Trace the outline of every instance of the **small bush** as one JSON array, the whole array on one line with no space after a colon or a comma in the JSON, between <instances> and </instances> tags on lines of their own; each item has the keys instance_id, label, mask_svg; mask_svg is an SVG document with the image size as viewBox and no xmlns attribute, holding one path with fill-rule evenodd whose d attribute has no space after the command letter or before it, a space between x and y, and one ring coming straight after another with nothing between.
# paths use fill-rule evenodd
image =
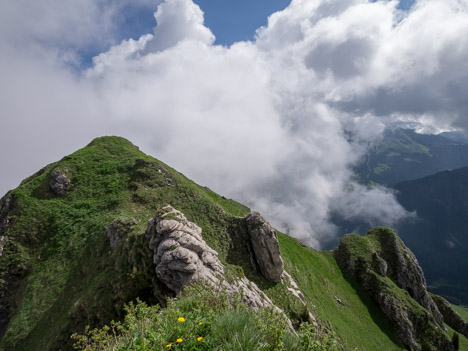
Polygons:
<instances>
[{"instance_id":1,"label":"small bush","mask_svg":"<svg viewBox=\"0 0 468 351\"><path fill-rule=\"evenodd\" d=\"M320 351L337 349L335 334L322 330L317 333L311 325L303 323L298 333L291 331L284 315L270 308L262 308L257 311L250 309L241 302L241 296L229 296L226 291L203 283L190 286L186 288L183 295L169 301L167 308L161 309L157 306L147 306L144 302L131 303L126 306L126 317L122 323L117 322L100 329L86 330L84 335L73 335L75 349L87 351L104 350L120 351L127 350L143 351L152 350L185 350L192 351L219 350L246 351L263 350Z\"/></svg>"}]
</instances>

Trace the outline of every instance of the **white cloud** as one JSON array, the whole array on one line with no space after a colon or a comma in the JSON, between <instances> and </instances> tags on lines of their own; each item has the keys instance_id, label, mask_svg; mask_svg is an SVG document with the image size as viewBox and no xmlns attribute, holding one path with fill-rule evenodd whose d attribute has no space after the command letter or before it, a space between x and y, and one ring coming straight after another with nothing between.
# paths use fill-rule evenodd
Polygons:
<instances>
[{"instance_id":1,"label":"white cloud","mask_svg":"<svg viewBox=\"0 0 468 351\"><path fill-rule=\"evenodd\" d=\"M193 40L202 42L208 45L214 43L215 37L208 28L204 26L204 17L200 7L191 1L181 0L167 0L160 5L154 15L158 25L154 29L154 39L148 42L147 47L147 51L161 51L167 48L171 47L184 40Z\"/></svg>"},{"instance_id":2,"label":"white cloud","mask_svg":"<svg viewBox=\"0 0 468 351\"><path fill-rule=\"evenodd\" d=\"M190 0L166 0L155 11L157 25L152 33L135 40L126 40L95 57L91 68L79 76L70 73L67 63L75 59L66 46L84 47L116 39L114 20L126 2L122 0L107 9L100 0L82 2L78 8L45 9L37 2L23 12L27 0L6 5L0 23L3 55L0 59L0 73L5 79L0 83L2 136L0 163L8 165L2 175L2 192L14 185L13 178L26 174L88 142L93 137L104 134L118 134L130 139L145 151L168 163L200 183L262 211L271 222L316 246L327 236L335 234L336 228L329 220L331 211L340 211L346 219L362 218L372 224L391 224L407 214L386 189L368 189L353 183L351 169L372 142L378 139L386 123L397 118L442 128L449 124L466 126L468 75L468 5L466 1L421 0L406 14L397 9L395 1L316 1L294 0L288 8L271 16L266 27L259 29L256 42L239 42L228 48L214 45L214 35L203 25L203 12ZM38 23L28 23L35 7L42 16ZM25 25L13 23L23 15ZM60 6L71 6L68 1Z\"/></svg>"}]
</instances>

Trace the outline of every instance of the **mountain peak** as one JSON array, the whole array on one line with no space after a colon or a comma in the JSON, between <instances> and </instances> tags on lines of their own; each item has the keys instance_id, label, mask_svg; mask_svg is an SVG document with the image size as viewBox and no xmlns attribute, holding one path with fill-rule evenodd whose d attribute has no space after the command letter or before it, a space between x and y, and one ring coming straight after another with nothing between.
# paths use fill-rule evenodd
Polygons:
<instances>
[{"instance_id":1,"label":"mountain peak","mask_svg":"<svg viewBox=\"0 0 468 351\"><path fill-rule=\"evenodd\" d=\"M101 327L112 320L123 320L125 305L138 299L148 304L165 306L169 297L184 290L185 282L197 276L217 279L222 286L224 280L234 289L242 290L251 297L247 305L269 305L282 311L290 322L288 327L299 329L305 322L327 331L333 329L345 349L363 349L402 350L402 345L427 345L446 350L446 338L435 310L427 297L424 278L415 258L394 232L387 228L376 228L363 237L356 235L345 236L335 253L316 251L275 230L257 213L253 213L246 207L196 184L167 165L143 153L125 138L111 136L94 139L89 145L56 162L46 166L0 200L0 351L33 350L71 350L70 334L83 332L86 326ZM401 338L400 332L403 327L414 333L409 338ZM205 267L217 268L209 274L202 270L194 270L194 265L202 269L201 261ZM362 285L371 299L362 297L363 291L355 291L358 284ZM345 278L351 266L364 268L350 269L355 278ZM423 321L429 325L421 333L418 327ZM177 227L176 232L163 230L161 222L168 228ZM399 276L399 272L407 272L408 283ZM380 295L389 298L386 304L374 296ZM406 318L415 325L401 323ZM390 307L394 308L395 316L390 315ZM316 338L328 335L325 331ZM183 218L182 223L173 218ZM197 244L193 239L199 236Z\"/></svg>"}]
</instances>

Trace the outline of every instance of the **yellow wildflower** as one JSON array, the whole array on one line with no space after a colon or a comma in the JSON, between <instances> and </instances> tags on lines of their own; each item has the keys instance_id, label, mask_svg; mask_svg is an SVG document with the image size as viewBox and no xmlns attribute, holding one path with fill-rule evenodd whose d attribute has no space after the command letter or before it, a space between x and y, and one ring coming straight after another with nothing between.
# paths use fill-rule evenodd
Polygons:
<instances>
[{"instance_id":1,"label":"yellow wildflower","mask_svg":"<svg viewBox=\"0 0 468 351\"><path fill-rule=\"evenodd\" d=\"M200 337L197 338L197 341L200 341L204 338L200 336Z\"/></svg>"},{"instance_id":2,"label":"yellow wildflower","mask_svg":"<svg viewBox=\"0 0 468 351\"><path fill-rule=\"evenodd\" d=\"M172 344L168 344L167 343L166 348L171 348L172 346Z\"/></svg>"},{"instance_id":3,"label":"yellow wildflower","mask_svg":"<svg viewBox=\"0 0 468 351\"><path fill-rule=\"evenodd\" d=\"M198 325L201 326L204 324L201 322L199 322Z\"/></svg>"},{"instance_id":4,"label":"yellow wildflower","mask_svg":"<svg viewBox=\"0 0 468 351\"><path fill-rule=\"evenodd\" d=\"M185 320L185 318L183 317L179 317L178 320L180 322L184 322Z\"/></svg>"},{"instance_id":5,"label":"yellow wildflower","mask_svg":"<svg viewBox=\"0 0 468 351\"><path fill-rule=\"evenodd\" d=\"M178 338L176 341L179 343L180 343L184 340L182 338Z\"/></svg>"}]
</instances>

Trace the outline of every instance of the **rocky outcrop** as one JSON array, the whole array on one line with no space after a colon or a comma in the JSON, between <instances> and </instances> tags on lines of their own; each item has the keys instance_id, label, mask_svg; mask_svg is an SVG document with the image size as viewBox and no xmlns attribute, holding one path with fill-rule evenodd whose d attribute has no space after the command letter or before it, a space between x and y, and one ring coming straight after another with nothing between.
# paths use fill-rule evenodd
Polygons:
<instances>
[{"instance_id":1,"label":"rocky outcrop","mask_svg":"<svg viewBox=\"0 0 468 351\"><path fill-rule=\"evenodd\" d=\"M288 291L300 301L304 307L307 314L308 320L308 322L314 325L314 327L318 328L319 326L318 322L315 316L312 314L307 305L307 302L303 294L300 290L297 284L291 275L285 271L284 271L282 275L282 283L286 286Z\"/></svg>"},{"instance_id":2,"label":"rocky outcrop","mask_svg":"<svg viewBox=\"0 0 468 351\"><path fill-rule=\"evenodd\" d=\"M387 228L375 228L362 237L355 234L344 235L338 248L334 250L334 256L341 268L351 273L360 283L378 305L384 314L394 325L400 342L405 346L415 351L424 350L454 350L453 346L444 333L443 317L427 291L424 275L414 255L394 232Z\"/></svg>"},{"instance_id":3,"label":"rocky outcrop","mask_svg":"<svg viewBox=\"0 0 468 351\"><path fill-rule=\"evenodd\" d=\"M441 297L437 295L431 294L432 299L433 299L442 315L445 323L459 333L463 335L468 338L468 322L461 318L459 314L451 307L448 301Z\"/></svg>"},{"instance_id":4,"label":"rocky outcrop","mask_svg":"<svg viewBox=\"0 0 468 351\"><path fill-rule=\"evenodd\" d=\"M0 234L4 233L9 222L9 215L11 211L14 204L14 199L12 196L8 195L7 196L0 200Z\"/></svg>"},{"instance_id":5,"label":"rocky outcrop","mask_svg":"<svg viewBox=\"0 0 468 351\"><path fill-rule=\"evenodd\" d=\"M117 247L121 240L123 234L129 232L132 226L136 224L136 220L132 219L130 222L126 223L122 222L123 221L118 220L114 222L109 225L106 232L109 239L110 246L113 251Z\"/></svg>"},{"instance_id":6,"label":"rocky outcrop","mask_svg":"<svg viewBox=\"0 0 468 351\"><path fill-rule=\"evenodd\" d=\"M278 239L275 231L263 217L257 212L252 212L245 217L248 233L256 262L262 275L268 280L274 282L281 282L281 278L284 270L284 265L281 257Z\"/></svg>"},{"instance_id":7,"label":"rocky outcrop","mask_svg":"<svg viewBox=\"0 0 468 351\"><path fill-rule=\"evenodd\" d=\"M5 300L6 300L6 294L8 290L7 282L5 279L8 273L7 267L0 267L0 335L0 340L2 337L6 330L9 320L9 307ZM4 234L6 230L9 223L9 216L12 209L14 205L14 198L9 195L0 200L0 258L3 254L4 248L6 244L7 239Z\"/></svg>"},{"instance_id":8,"label":"rocky outcrop","mask_svg":"<svg viewBox=\"0 0 468 351\"><path fill-rule=\"evenodd\" d=\"M154 252L154 262L156 266L156 275L169 289L176 293L180 292L184 287L193 282L205 281L215 286L226 288L229 293L241 293L247 305L254 308L274 305L271 301L255 284L244 277L240 277L229 282L224 278L225 268L218 258L218 253L207 245L202 236L202 230L195 223L189 222L182 213L170 206L163 207L159 214L148 222L146 234L150 239L150 247Z\"/></svg>"},{"instance_id":9,"label":"rocky outcrop","mask_svg":"<svg viewBox=\"0 0 468 351\"><path fill-rule=\"evenodd\" d=\"M56 195L63 196L65 195L71 183L71 180L67 177L68 171L66 168L64 172L58 169L56 169L51 173L52 179L49 184L51 189Z\"/></svg>"},{"instance_id":10,"label":"rocky outcrop","mask_svg":"<svg viewBox=\"0 0 468 351\"><path fill-rule=\"evenodd\" d=\"M422 270L415 256L403 243L399 237L388 229L381 229L378 235L382 249L374 255L373 260L379 264L379 271L382 275L382 271L396 283L398 287L407 291L413 299L430 312L439 326L444 329L444 320L435 303L432 299L427 290L427 284Z\"/></svg>"},{"instance_id":11,"label":"rocky outcrop","mask_svg":"<svg viewBox=\"0 0 468 351\"><path fill-rule=\"evenodd\" d=\"M3 199L3 203L0 203L0 256L2 256L6 240L5 236L3 235L2 235L5 231L9 221L9 214L13 203L13 199L11 196L7 196Z\"/></svg>"}]
</instances>

